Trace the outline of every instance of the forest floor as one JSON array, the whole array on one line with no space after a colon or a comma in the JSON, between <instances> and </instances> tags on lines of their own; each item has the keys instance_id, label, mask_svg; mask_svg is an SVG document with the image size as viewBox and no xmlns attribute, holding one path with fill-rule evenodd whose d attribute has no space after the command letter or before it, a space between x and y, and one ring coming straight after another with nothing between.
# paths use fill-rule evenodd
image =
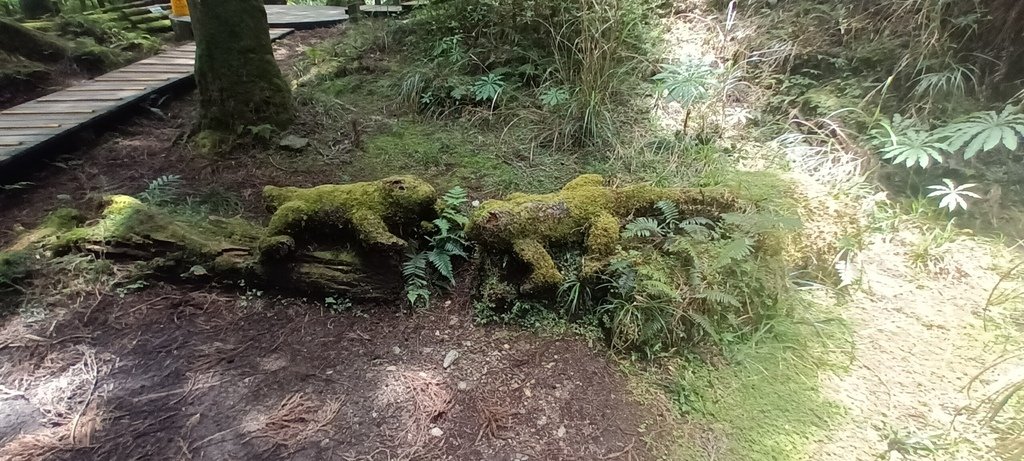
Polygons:
<instances>
[{"instance_id":1,"label":"forest floor","mask_svg":"<svg viewBox=\"0 0 1024 461\"><path fill-rule=\"evenodd\" d=\"M584 339L476 324L469 295L456 293L425 311L411 312L399 305L354 306L337 313L319 300L280 298L238 285L209 289L173 285L133 283L82 271L74 260L65 260L48 276L34 280L0 328L0 459L23 460L48 459L466 459L522 460L533 459L652 459L670 430L670 408L663 400L638 403L628 378L601 348ZM53 209L66 206L98 211L105 194L138 193L153 179L169 173L182 176L189 199L213 213L266 219L259 197L265 184L311 185L341 181L350 148L344 147L315 162L280 152L233 156L227 159L199 159L180 141L194 115L196 99L189 95L162 108L164 115L142 112L76 152L50 161L19 181L22 186L0 192L0 222L6 223L0 242L9 244L20 228L32 227ZM334 31L300 32L274 46L282 63ZM336 139L352 138L345 126L331 135ZM448 368L442 364L453 352L459 356Z\"/></svg>"},{"instance_id":2,"label":"forest floor","mask_svg":"<svg viewBox=\"0 0 1024 461\"><path fill-rule=\"evenodd\" d=\"M860 281L839 291L822 287L805 290L792 322L776 326L786 333L727 352L728 365L699 367L683 361L649 369L614 358L602 346L563 329L478 326L469 293L460 290L426 310L411 312L397 306L348 306L339 313L320 300L279 297L243 286L199 287L127 281L117 273L95 274L74 258L65 258L46 276L33 280L0 331L0 459L438 459L493 460L561 459L848 460L895 459L996 460L997 429L983 425L977 400L1020 364L1008 363L965 391L972 378L1015 344L1004 334L1019 326L1008 320L1014 306L985 304L990 292L1018 255L1003 242L935 226L920 216L905 216L871 194L859 194L868 226L854 262ZM261 145L218 160L199 157L182 143L197 103L192 95L130 120L75 152L38 167L19 188L0 191L0 246L59 206L97 211L105 194L142 192L151 180L170 173L182 177L187 205L217 215L266 219L259 195L264 184L310 185L358 180L397 172L421 174L451 185L463 184L481 199L512 190L550 190L577 172L615 168L501 145L491 136L431 120L409 121L363 100L344 101L351 115L334 119L317 110L303 112L294 131L311 139L311 148L302 155ZM308 46L337 34L344 28L298 33L274 45L286 70ZM715 40L705 21L680 19L678 33L697 38L678 45L680 52L702 50L700 40ZM372 76L349 77L343 92L364 87ZM459 355L448 369L442 364L453 350Z\"/></svg>"}]
</instances>

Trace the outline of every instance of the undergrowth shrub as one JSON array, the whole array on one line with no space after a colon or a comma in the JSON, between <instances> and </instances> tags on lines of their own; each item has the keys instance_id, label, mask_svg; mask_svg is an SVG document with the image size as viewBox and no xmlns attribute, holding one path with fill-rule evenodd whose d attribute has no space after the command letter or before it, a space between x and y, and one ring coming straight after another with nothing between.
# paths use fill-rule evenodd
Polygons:
<instances>
[{"instance_id":1,"label":"undergrowth shrub","mask_svg":"<svg viewBox=\"0 0 1024 461\"><path fill-rule=\"evenodd\" d=\"M400 31L407 45L417 50L421 60L407 71L400 86L401 98L409 105L436 115L498 115L504 123L527 127L536 142L562 146L588 146L610 142L631 116L629 109L644 91L644 79L652 73L653 66L647 60L658 43L654 8L650 3L619 0L576 0L561 2L474 0L449 0L432 4L417 11Z\"/></svg>"},{"instance_id":2,"label":"undergrowth shrub","mask_svg":"<svg viewBox=\"0 0 1024 461\"><path fill-rule=\"evenodd\" d=\"M742 341L786 310L781 301L789 288L784 251L785 240L798 224L793 220L767 210L727 213L716 219L683 216L674 204L662 201L653 215L636 217L625 223L618 252L598 274L588 275L583 272L578 249L550 249L561 257L555 260L566 279L551 303L519 293L514 282L502 279L497 268L511 268L514 262L507 259L492 260L478 291L476 310L483 320L497 320L529 326L545 325L552 314L580 326L584 330L601 330L613 350L646 358L652 358L702 343L724 345Z\"/></svg>"}]
</instances>

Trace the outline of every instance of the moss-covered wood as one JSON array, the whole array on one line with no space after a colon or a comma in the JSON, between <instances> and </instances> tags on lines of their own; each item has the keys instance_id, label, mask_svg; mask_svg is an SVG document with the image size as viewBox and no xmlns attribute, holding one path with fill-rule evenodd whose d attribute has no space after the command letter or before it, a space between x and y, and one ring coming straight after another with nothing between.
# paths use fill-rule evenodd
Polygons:
<instances>
[{"instance_id":1,"label":"moss-covered wood","mask_svg":"<svg viewBox=\"0 0 1024 461\"><path fill-rule=\"evenodd\" d=\"M24 26L10 19L0 18L0 50L38 62L57 62L67 59L71 53L71 48L66 42L55 37Z\"/></svg>"},{"instance_id":2,"label":"moss-covered wood","mask_svg":"<svg viewBox=\"0 0 1024 461\"><path fill-rule=\"evenodd\" d=\"M26 251L26 241L42 246L44 250L58 254L73 252L90 252L111 260L143 262L151 272L173 279L202 282L246 280L246 286L259 285L273 287L292 292L328 294L360 299L371 299L393 296L399 292L401 280L389 262L377 261L368 265L359 252L343 246L327 247L306 246L269 260L265 256L266 249L260 246L265 240L265 229L246 220L217 218L191 219L176 217L158 208L147 205L130 196L110 196L101 217L85 227L76 227L70 219L51 219L16 247L8 248L0 254L13 254Z\"/></svg>"},{"instance_id":3,"label":"moss-covered wood","mask_svg":"<svg viewBox=\"0 0 1024 461\"><path fill-rule=\"evenodd\" d=\"M234 0L230 1L190 0L189 5L197 46L195 76L200 95L200 129L222 135L233 135L246 126L270 125L279 129L286 129L294 119L294 107L289 88L274 60L265 10L260 0ZM209 148L216 148L216 142L207 142ZM216 136L206 135L208 141Z\"/></svg>"},{"instance_id":4,"label":"moss-covered wood","mask_svg":"<svg viewBox=\"0 0 1024 461\"><path fill-rule=\"evenodd\" d=\"M584 263L584 272L595 272L613 254L620 237L620 224L630 218L651 215L659 201L669 201L675 203L684 217L702 217L713 219L736 208L736 200L722 191L705 189L662 188L646 185L638 185L619 188L605 187L603 178L598 175L582 175L567 184L559 192L537 195L513 194L502 200L485 201L472 216L467 233L484 250L494 252L511 252L528 265L530 271L526 288L556 287L563 279L546 248L551 245L572 244L584 244L586 253Z\"/></svg>"}]
</instances>

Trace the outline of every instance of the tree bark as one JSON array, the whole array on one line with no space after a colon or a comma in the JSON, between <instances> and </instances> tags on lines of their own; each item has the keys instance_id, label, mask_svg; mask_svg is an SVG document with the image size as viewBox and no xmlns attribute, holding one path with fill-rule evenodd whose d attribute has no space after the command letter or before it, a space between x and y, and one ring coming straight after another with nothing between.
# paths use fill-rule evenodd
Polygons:
<instances>
[{"instance_id":1,"label":"tree bark","mask_svg":"<svg viewBox=\"0 0 1024 461\"><path fill-rule=\"evenodd\" d=\"M23 16L29 19L36 19L45 16L57 13L58 12L56 4L51 0L20 0L20 5Z\"/></svg>"},{"instance_id":2,"label":"tree bark","mask_svg":"<svg viewBox=\"0 0 1024 461\"><path fill-rule=\"evenodd\" d=\"M188 0L197 46L195 76L200 95L200 113L199 128L203 131L232 135L249 126L270 125L283 131L294 121L294 107L289 87L275 61L269 37L267 18L262 2L258 0Z\"/></svg>"}]
</instances>

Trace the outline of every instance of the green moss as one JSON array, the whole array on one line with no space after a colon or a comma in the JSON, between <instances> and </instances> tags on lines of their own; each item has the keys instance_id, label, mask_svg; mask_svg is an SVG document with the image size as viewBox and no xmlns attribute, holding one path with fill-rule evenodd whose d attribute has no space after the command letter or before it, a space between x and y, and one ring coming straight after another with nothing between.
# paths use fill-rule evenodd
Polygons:
<instances>
[{"instance_id":1,"label":"green moss","mask_svg":"<svg viewBox=\"0 0 1024 461\"><path fill-rule=\"evenodd\" d=\"M823 370L839 367L844 358L836 354L837 346L848 344L850 340L842 325L806 319L780 319L774 323L771 336L758 338L758 342L732 347L730 366L720 368L694 361L681 365L670 393L678 409L685 415L691 426L715 433L712 438L722 441L714 454L705 451L708 437L695 430L683 434L676 459L738 461L767 461L815 459L812 446L843 418L843 408L822 395L818 374Z\"/></svg>"},{"instance_id":2,"label":"green moss","mask_svg":"<svg viewBox=\"0 0 1024 461\"><path fill-rule=\"evenodd\" d=\"M438 197L434 188L424 181L412 176L393 176L378 181L338 185L324 185L306 189L301 188L267 186L264 190L265 199L276 209L267 230L267 235L295 235L303 231L329 229L353 229L365 244L404 247L405 242L390 232L388 225L398 225L411 222L418 222L432 210Z\"/></svg>"},{"instance_id":3,"label":"green moss","mask_svg":"<svg viewBox=\"0 0 1024 461\"><path fill-rule=\"evenodd\" d=\"M30 254L26 251L6 251L0 253L0 291L4 291L12 287L15 283L28 275L29 270Z\"/></svg>"},{"instance_id":4,"label":"green moss","mask_svg":"<svg viewBox=\"0 0 1024 461\"><path fill-rule=\"evenodd\" d=\"M558 192L538 195L512 194L504 200L490 200L485 202L474 212L467 230L468 234L482 245L504 250L512 250L532 268L527 284L549 286L562 280L544 246L548 245L585 242L587 249L587 272L594 272L614 251L619 238L619 223L629 217L648 215L659 201L670 201L676 203L684 214L713 217L736 208L736 201L720 190L665 188L642 185L615 188L602 186L603 178L598 175L583 175L569 182Z\"/></svg>"},{"instance_id":5,"label":"green moss","mask_svg":"<svg viewBox=\"0 0 1024 461\"><path fill-rule=\"evenodd\" d=\"M163 242L182 246L186 252L198 255L216 256L237 247L238 243L248 243L255 244L261 234L260 229L245 221L225 219L207 222L185 222L176 220L163 211L145 204L132 196L116 195L107 198L107 205L98 221L93 225L71 229L55 236L55 243L51 246L58 251L67 251L79 245L90 242L118 242L126 244L158 245Z\"/></svg>"},{"instance_id":6,"label":"green moss","mask_svg":"<svg viewBox=\"0 0 1024 461\"><path fill-rule=\"evenodd\" d=\"M227 133L238 133L241 127L267 125L283 130L293 123L295 115L290 87L283 77L273 55L263 3L257 0L241 0L229 2L205 0L194 0L189 3L197 44L195 75L200 97L200 129Z\"/></svg>"}]
</instances>

